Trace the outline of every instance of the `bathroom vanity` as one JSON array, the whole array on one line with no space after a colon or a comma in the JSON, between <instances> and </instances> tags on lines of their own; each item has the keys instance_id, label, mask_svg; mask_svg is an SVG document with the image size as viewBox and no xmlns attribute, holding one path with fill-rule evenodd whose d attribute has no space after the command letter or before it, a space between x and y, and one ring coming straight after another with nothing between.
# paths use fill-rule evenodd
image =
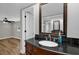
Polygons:
<instances>
[{"instance_id":1,"label":"bathroom vanity","mask_svg":"<svg viewBox=\"0 0 79 59\"><path fill-rule=\"evenodd\" d=\"M40 43L37 42L41 41L34 38L31 39L27 40L25 40L26 44L25 46L26 48L26 55L79 55L79 45L70 44L67 42L63 42L63 44L61 45L56 46L58 47L46 47L38 44Z\"/></svg>"},{"instance_id":2,"label":"bathroom vanity","mask_svg":"<svg viewBox=\"0 0 79 59\"><path fill-rule=\"evenodd\" d=\"M36 42L35 42L31 39L27 41L26 42L26 46L25 44L26 50L26 55L63 55L63 53L61 53L59 52L60 53L53 51L52 52L49 48L45 48L39 45L36 39Z\"/></svg>"}]
</instances>

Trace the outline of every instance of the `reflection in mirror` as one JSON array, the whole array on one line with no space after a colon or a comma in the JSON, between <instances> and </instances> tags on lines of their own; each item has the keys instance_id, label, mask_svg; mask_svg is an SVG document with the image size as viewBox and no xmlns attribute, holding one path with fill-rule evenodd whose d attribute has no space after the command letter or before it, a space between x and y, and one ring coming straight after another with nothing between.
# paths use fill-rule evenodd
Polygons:
<instances>
[{"instance_id":1,"label":"reflection in mirror","mask_svg":"<svg viewBox=\"0 0 79 59\"><path fill-rule=\"evenodd\" d=\"M60 21L53 21L53 30L60 30Z\"/></svg>"},{"instance_id":2,"label":"reflection in mirror","mask_svg":"<svg viewBox=\"0 0 79 59\"><path fill-rule=\"evenodd\" d=\"M49 4L42 5L41 8L41 12L42 14L41 13L42 17L41 23L42 21L41 26L42 28L41 29L43 33L50 33L54 30L59 30L63 32L63 3L47 3Z\"/></svg>"}]
</instances>

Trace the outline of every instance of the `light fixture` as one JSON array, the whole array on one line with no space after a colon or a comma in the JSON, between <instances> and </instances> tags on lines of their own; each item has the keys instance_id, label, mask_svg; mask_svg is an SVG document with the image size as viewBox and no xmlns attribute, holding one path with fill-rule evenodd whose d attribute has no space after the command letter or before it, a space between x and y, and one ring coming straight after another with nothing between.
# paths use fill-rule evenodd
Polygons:
<instances>
[{"instance_id":1,"label":"light fixture","mask_svg":"<svg viewBox=\"0 0 79 59\"><path fill-rule=\"evenodd\" d=\"M9 21L6 17L3 19L3 23L8 22L9 23L13 23L15 21Z\"/></svg>"}]
</instances>

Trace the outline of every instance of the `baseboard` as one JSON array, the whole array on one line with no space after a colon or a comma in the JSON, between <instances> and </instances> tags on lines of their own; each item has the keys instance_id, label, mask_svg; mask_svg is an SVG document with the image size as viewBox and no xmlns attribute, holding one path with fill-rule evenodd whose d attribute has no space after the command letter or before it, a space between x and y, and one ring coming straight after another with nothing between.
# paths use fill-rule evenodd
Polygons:
<instances>
[{"instance_id":1,"label":"baseboard","mask_svg":"<svg viewBox=\"0 0 79 59\"><path fill-rule=\"evenodd\" d=\"M15 38L16 39L20 39L18 40L22 39L18 37L14 37L10 36L12 37L6 37L0 38L0 40L7 39Z\"/></svg>"},{"instance_id":2,"label":"baseboard","mask_svg":"<svg viewBox=\"0 0 79 59\"><path fill-rule=\"evenodd\" d=\"M0 40L11 38L12 37L2 37L4 38L0 38Z\"/></svg>"},{"instance_id":3,"label":"baseboard","mask_svg":"<svg viewBox=\"0 0 79 59\"><path fill-rule=\"evenodd\" d=\"M12 38L18 39L22 39L19 37L12 36Z\"/></svg>"}]
</instances>

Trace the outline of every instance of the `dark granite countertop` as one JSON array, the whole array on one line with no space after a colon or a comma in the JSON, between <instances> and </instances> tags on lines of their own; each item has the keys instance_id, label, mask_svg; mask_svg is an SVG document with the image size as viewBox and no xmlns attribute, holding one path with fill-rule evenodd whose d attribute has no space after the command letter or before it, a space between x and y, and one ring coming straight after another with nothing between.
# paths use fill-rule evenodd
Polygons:
<instances>
[{"instance_id":1,"label":"dark granite countertop","mask_svg":"<svg viewBox=\"0 0 79 59\"><path fill-rule=\"evenodd\" d=\"M59 46L55 47L47 47L39 45L38 42L41 40L37 40L34 38L32 38L28 40L25 40L25 42L28 42L32 44L37 47L47 50L53 52L55 52L68 55L79 55L79 45L70 44L67 42L63 42L63 44L59 44Z\"/></svg>"}]
</instances>

